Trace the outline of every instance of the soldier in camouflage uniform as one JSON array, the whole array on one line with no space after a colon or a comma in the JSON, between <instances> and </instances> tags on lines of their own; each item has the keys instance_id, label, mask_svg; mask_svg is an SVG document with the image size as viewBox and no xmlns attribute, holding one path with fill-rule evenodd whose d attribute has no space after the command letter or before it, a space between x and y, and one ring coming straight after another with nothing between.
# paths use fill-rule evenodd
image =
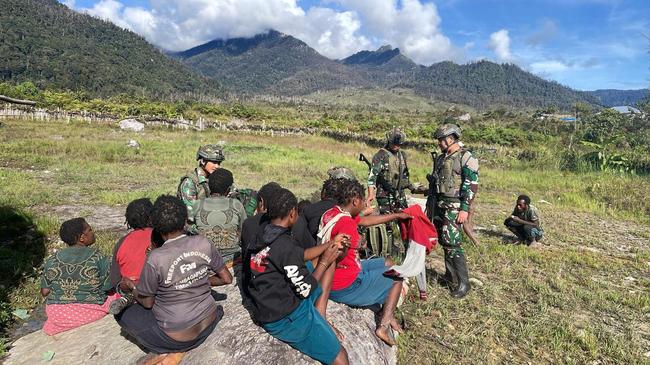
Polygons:
<instances>
[{"instance_id":1,"label":"soldier in camouflage uniform","mask_svg":"<svg viewBox=\"0 0 650 365\"><path fill-rule=\"evenodd\" d=\"M460 227L466 221L471 203L478 189L479 164L477 159L468 151L460 146L461 129L453 124L445 124L436 130L433 137L437 140L442 153L435 157L430 182L427 206L427 213L435 225L439 233L439 241L444 251L446 272L443 278L452 288L454 280L458 282L458 286L452 291L452 296L459 299L465 296L470 289L469 276L464 251L461 242L461 234Z\"/></svg>"},{"instance_id":2,"label":"soldier in camouflage uniform","mask_svg":"<svg viewBox=\"0 0 650 365\"><path fill-rule=\"evenodd\" d=\"M230 189L233 184L233 176L231 172L225 169L221 168L211 174L208 180L209 187L211 192L210 196L199 200L194 206L194 215L193 220L195 223L196 231L209 239L220 252L226 263L230 263L241 255L241 249L239 244L242 225L247 216L244 207L240 201L233 197L229 197Z\"/></svg>"},{"instance_id":3,"label":"soldier in camouflage uniform","mask_svg":"<svg viewBox=\"0 0 650 365\"><path fill-rule=\"evenodd\" d=\"M177 195L184 203L187 207L188 211L188 220L192 222L194 215L194 206L199 200L210 196L210 192L208 184L208 178L210 174L217 170L225 159L221 145L209 144L200 147L197 152L196 157L199 163L198 167L191 171L181 178L177 191Z\"/></svg>"},{"instance_id":4,"label":"soldier in camouflage uniform","mask_svg":"<svg viewBox=\"0 0 650 365\"><path fill-rule=\"evenodd\" d=\"M386 133L386 145L375 154L372 159L372 164L367 182L368 186L368 202L370 203L376 198L380 213L383 214L406 208L407 204L406 197L403 190L408 189L415 193L423 193L422 188L414 185L410 183L406 154L400 149L406 138L405 134L398 128L394 128Z\"/></svg>"}]
</instances>

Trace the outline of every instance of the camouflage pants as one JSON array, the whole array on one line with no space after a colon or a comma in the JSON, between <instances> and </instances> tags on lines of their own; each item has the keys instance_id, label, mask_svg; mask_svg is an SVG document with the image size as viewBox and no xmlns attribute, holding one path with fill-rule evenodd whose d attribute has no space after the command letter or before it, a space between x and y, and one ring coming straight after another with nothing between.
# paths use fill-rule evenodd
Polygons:
<instances>
[{"instance_id":1,"label":"camouflage pants","mask_svg":"<svg viewBox=\"0 0 650 365\"><path fill-rule=\"evenodd\" d=\"M433 222L437 229L439 242L444 250L445 254L452 258L465 254L462 245L462 241L461 228L456 221L459 212L459 208L451 207L442 208L441 206L436 209L436 215Z\"/></svg>"},{"instance_id":2,"label":"camouflage pants","mask_svg":"<svg viewBox=\"0 0 650 365\"><path fill-rule=\"evenodd\" d=\"M400 203L394 203L394 199L391 197L376 197L377 204L380 214L392 213L395 207L408 207L406 198L403 194L398 197Z\"/></svg>"}]
</instances>

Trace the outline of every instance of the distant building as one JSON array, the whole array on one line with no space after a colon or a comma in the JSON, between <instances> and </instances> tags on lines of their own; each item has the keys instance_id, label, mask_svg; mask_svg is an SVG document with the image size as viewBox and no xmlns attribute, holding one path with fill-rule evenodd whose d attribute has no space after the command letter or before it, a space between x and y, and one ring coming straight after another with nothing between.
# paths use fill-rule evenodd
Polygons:
<instances>
[{"instance_id":1,"label":"distant building","mask_svg":"<svg viewBox=\"0 0 650 365\"><path fill-rule=\"evenodd\" d=\"M641 115L642 113L639 109L629 106L618 106L614 107L609 108L613 110L614 110L621 114L629 115L633 114L637 114Z\"/></svg>"}]
</instances>

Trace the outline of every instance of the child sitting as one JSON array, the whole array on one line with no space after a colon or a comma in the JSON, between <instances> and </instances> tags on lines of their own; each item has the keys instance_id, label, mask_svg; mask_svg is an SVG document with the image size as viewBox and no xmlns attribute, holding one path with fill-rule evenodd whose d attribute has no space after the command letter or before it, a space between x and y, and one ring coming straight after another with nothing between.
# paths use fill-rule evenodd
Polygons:
<instances>
[{"instance_id":1,"label":"child sitting","mask_svg":"<svg viewBox=\"0 0 650 365\"><path fill-rule=\"evenodd\" d=\"M41 284L41 295L46 298L46 306L45 310L47 318L42 330L48 335L52 335L79 327L98 320L107 315L109 306L116 296L107 296L106 292L112 289L109 278L110 261L96 249L88 247L95 243L94 231L83 218L74 218L63 223L60 228L60 237L69 247L60 250L48 258L44 266Z\"/></svg>"},{"instance_id":2,"label":"child sitting","mask_svg":"<svg viewBox=\"0 0 650 365\"><path fill-rule=\"evenodd\" d=\"M148 253L152 248L152 242L151 213L153 209L153 205L149 198L135 199L127 206L125 215L128 228L133 230L120 239L115 246L113 253L113 259L110 274L111 285L123 296L110 304L109 313L114 315L119 313L126 307L134 302L134 297L127 289L122 279L127 278L137 284Z\"/></svg>"},{"instance_id":3,"label":"child sitting","mask_svg":"<svg viewBox=\"0 0 650 365\"><path fill-rule=\"evenodd\" d=\"M278 189L267 203L267 214L271 222L264 227L262 236L248 246L245 257L251 257L246 264L250 266L251 275L244 282L253 307L253 316L269 334L316 360L326 364L348 364L347 352L341 345L329 324L314 307L314 303L322 293L318 282L330 265L334 263L344 239L341 235L323 245L327 247L320 256L316 269L309 263L305 264L303 250L291 234L291 228L297 220L297 199L288 189Z\"/></svg>"}]
</instances>

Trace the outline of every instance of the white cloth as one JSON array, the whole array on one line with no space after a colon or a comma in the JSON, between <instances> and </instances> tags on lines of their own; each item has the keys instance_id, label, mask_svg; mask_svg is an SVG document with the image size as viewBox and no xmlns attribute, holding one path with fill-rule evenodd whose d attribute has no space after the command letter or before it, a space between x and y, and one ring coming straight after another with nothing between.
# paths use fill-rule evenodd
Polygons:
<instances>
[{"instance_id":1,"label":"white cloth","mask_svg":"<svg viewBox=\"0 0 650 365\"><path fill-rule=\"evenodd\" d=\"M411 241L404 260L402 264L393 266L390 268L400 274L398 275L403 278L411 277L415 277L420 290L426 291L426 269L425 265L426 253L426 247Z\"/></svg>"}]
</instances>

